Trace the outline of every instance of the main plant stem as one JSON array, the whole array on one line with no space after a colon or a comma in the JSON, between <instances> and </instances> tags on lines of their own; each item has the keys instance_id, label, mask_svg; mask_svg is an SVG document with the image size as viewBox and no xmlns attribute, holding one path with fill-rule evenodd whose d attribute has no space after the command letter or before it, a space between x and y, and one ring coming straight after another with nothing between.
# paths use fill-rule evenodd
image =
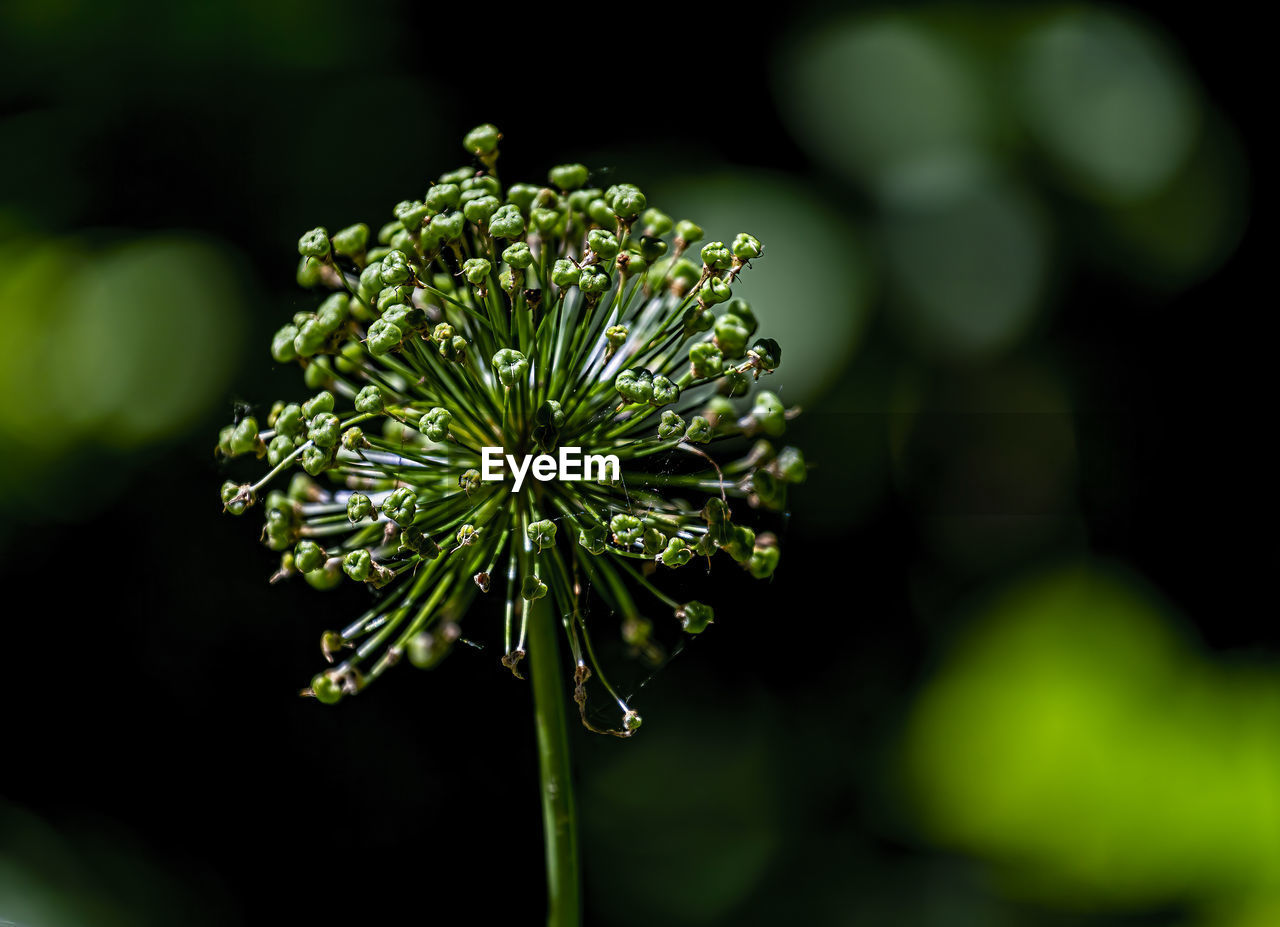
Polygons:
<instances>
[{"instance_id":1,"label":"main plant stem","mask_svg":"<svg viewBox=\"0 0 1280 927\"><path fill-rule=\"evenodd\" d=\"M575 805L569 761L568 730L555 618L546 598L529 603L528 642L540 767L548 885L548 927L578 927L581 923L581 894Z\"/></svg>"}]
</instances>

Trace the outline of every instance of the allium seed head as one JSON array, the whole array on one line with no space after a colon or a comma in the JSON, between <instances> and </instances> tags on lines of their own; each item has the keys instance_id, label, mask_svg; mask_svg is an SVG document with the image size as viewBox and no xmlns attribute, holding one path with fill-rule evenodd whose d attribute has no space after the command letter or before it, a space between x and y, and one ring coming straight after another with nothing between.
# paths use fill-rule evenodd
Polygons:
<instances>
[{"instance_id":1,"label":"allium seed head","mask_svg":"<svg viewBox=\"0 0 1280 927\"><path fill-rule=\"evenodd\" d=\"M271 470L256 483L225 482L220 493L226 511L239 515L255 504L268 484L294 471L288 490L267 493L263 541L283 556L273 580L301 573L314 588L331 588L345 579L375 588L375 605L340 632L325 631L321 651L333 666L315 677L304 693L328 704L360 691L406 653L414 666L432 667L449 651L471 606L497 582L503 593L504 664L518 674L530 615L549 602L563 624L574 662L575 697L587 725L585 685L594 676L623 713L613 734L629 737L641 719L611 687L594 654L588 598L599 597L622 621L622 638L636 653L653 654L652 626L633 593L658 601L687 634L701 634L714 620L713 608L698 601L679 603L659 588L667 571L715 561L754 579L768 578L779 564L778 540L739 521L750 509L783 510L788 486L805 480L805 457L794 447L773 448L794 412L767 390L735 405L782 362L777 340L755 337L759 324L752 307L732 293L736 278L765 252L758 238L745 233L695 249L703 228L658 211L632 183L591 189L588 167L568 163L549 170L550 186L499 183L494 173L502 134L487 124L465 136L473 165L446 173L419 198L403 200L373 240L367 224L353 224L332 235L318 226L300 237L297 279L305 288L329 291L312 312L299 313L272 336L269 354L278 363L299 365L312 396L274 406L264 428L249 415L221 430L217 450L223 457L265 458ZM761 439L745 456L719 465L711 452L746 437Z\"/></svg>"}]
</instances>

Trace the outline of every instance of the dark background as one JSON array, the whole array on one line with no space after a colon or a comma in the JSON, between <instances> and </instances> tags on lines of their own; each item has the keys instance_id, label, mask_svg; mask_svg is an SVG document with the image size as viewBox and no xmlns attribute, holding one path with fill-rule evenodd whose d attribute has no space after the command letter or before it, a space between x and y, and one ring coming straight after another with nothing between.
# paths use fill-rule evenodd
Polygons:
<instances>
[{"instance_id":1,"label":"dark background","mask_svg":"<svg viewBox=\"0 0 1280 927\"><path fill-rule=\"evenodd\" d=\"M210 317L235 335L215 378L180 419L145 438L120 438L112 420L81 436L56 417L3 430L8 481L0 531L6 705L0 730L0 902L0 914L33 924L260 924L490 918L537 924L544 905L537 779L528 690L498 666L496 650L461 648L429 675L406 666L332 711L294 694L318 667L317 636L360 608L361 589L321 595L299 583L267 587L274 557L254 543L257 526L219 513L213 439L237 398L261 407L304 389L293 371L271 370L263 346L280 321L309 298L293 285L293 242L303 229L378 217L464 157L457 139L474 123L491 120L504 130L503 177L534 179L562 160L614 167L647 188L680 176L767 169L795 179L875 238L880 206L797 140L777 74L789 41L844 12L803 4L781 22L734 9L525 10L535 23L491 9L396 5L134 3L14 5L0 15L0 216L16 274L24 243L44 242L67 258L53 275L68 286L100 250L177 231L212 249L240 303ZM1186 276L1134 274L1110 251L1102 213L1029 153L1018 168L1052 220L1055 260L1048 306L1013 347L961 359L921 349L894 324L895 284L882 271L859 347L810 397L790 437L818 467L782 524L783 566L764 587L721 572L709 581L719 620L638 690L646 728L629 743L574 732L591 924L1236 924L1272 903L1280 862L1264 848L1252 876L1206 886L1153 877L1133 891L1071 872L1071 846L1026 868L991 844L931 827L927 802L901 777L899 746L920 698L987 597L1061 563L1114 564L1124 583L1159 590L1161 614L1228 686L1260 685L1270 699L1276 675L1272 316L1260 203L1268 188L1261 44L1243 12L1214 9L1123 8L1176 55L1202 95L1206 124L1231 126L1236 237L1221 258ZM997 39L1024 6L904 9L941 34ZM183 337L183 315L209 282L193 274L165 287L166 340L150 349L195 359L205 344ZM19 406L48 388L39 375L76 361L54 343L5 401ZM788 307L756 306L786 349L786 332ZM895 397L904 369L924 400L907 412ZM40 287L4 312L40 319ZM1219 846L1188 823L1188 859ZM1063 403L1026 401L1048 375ZM1192 728L1187 753L1245 739L1198 740ZM3 344L11 365L30 348L15 337ZM1230 775L1188 794L1233 790ZM910 426L905 457L892 436Z\"/></svg>"}]
</instances>

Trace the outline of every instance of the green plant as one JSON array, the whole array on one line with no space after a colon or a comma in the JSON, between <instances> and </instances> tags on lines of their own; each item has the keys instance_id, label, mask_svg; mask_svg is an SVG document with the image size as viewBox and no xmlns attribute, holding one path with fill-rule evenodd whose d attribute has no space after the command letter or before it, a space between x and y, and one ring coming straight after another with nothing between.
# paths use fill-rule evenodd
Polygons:
<instances>
[{"instance_id":1,"label":"green plant","mask_svg":"<svg viewBox=\"0 0 1280 927\"><path fill-rule=\"evenodd\" d=\"M313 395L302 403L276 403L263 424L248 416L222 430L218 447L223 457L266 457L271 470L257 482L223 484L225 510L239 515L257 502L273 479L295 470L289 489L266 492L264 541L283 556L274 580L299 573L315 588L331 588L347 577L380 590L374 606L343 630L324 632L321 650L334 667L317 674L303 694L329 704L360 691L404 656L419 667L435 666L459 637L464 614L496 582L505 583L502 662L518 677L526 655L531 665L543 777L553 924L578 922L576 847L556 625L562 628L572 656L573 697L585 727L626 738L639 729L641 718L610 683L596 656L581 589L593 589L621 619L625 642L641 653L653 653L652 626L631 594L638 588L668 609L688 634L701 633L714 618L710 605L668 597L655 575L724 553L755 578L768 578L779 562L776 538L737 522L730 498L777 510L785 505L787 486L805 479L804 459L796 448L773 448L790 414L774 394L760 390L749 407L734 404L782 359L777 341L756 337L757 319L731 286L764 248L749 234L691 251L704 232L651 208L640 189L630 184L590 189L588 168L576 164L554 167L547 186L500 183L495 170L500 133L484 125L465 137L476 164L446 173L418 200L403 201L375 237L363 224L331 234L319 227L300 238L299 284L330 292L313 312L300 312L272 338L271 354L278 363L300 364ZM570 449L616 462L572 481L536 475L519 486L493 475L489 456L514 460ZM621 711L617 726L602 729L587 717L588 683L594 678ZM757 437L743 456L721 467L703 447Z\"/></svg>"}]
</instances>

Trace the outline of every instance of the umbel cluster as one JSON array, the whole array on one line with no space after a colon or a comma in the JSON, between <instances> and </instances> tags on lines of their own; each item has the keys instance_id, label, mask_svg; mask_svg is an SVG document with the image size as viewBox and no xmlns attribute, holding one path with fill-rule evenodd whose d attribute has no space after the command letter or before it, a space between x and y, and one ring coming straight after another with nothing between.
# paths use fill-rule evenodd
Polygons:
<instances>
[{"instance_id":1,"label":"umbel cluster","mask_svg":"<svg viewBox=\"0 0 1280 927\"><path fill-rule=\"evenodd\" d=\"M263 459L269 472L254 482L225 482L222 503L234 515L262 505L266 546L283 554L273 581L298 573L319 590L350 580L376 589L373 606L342 630L323 633L321 650L330 664L302 693L329 704L361 690L404 656L420 668L435 665L461 635L460 625L474 601L495 589L502 598L503 663L519 675L529 618L543 608L562 625L572 654L576 697L586 724L586 680L596 677L623 711L617 734L630 734L641 721L607 681L592 645L593 624L616 615L624 641L640 654L654 654L652 614L668 614L692 635L714 620L710 605L673 599L661 589L665 572L718 562L757 579L769 578L780 561L776 538L739 520L752 509L783 510L789 485L805 480L802 452L776 443L793 411L755 382L781 363L779 344L761 336L753 307L731 293L738 278L764 250L751 234L702 244L703 229L653 208L634 184L591 187L591 172L580 163L552 167L546 184L499 182L499 130L485 124L464 138L472 163L440 175L419 199L402 201L376 234L365 224L309 231L299 240L298 284L317 294L315 310L297 313L271 340L273 361L301 367L309 398L274 404L263 422L248 414L221 430L219 455ZM482 479L482 455L555 455L562 446L615 458L620 465L575 481ZM736 458L716 462L721 445L736 448ZM607 607L590 609L593 595Z\"/></svg>"}]
</instances>

